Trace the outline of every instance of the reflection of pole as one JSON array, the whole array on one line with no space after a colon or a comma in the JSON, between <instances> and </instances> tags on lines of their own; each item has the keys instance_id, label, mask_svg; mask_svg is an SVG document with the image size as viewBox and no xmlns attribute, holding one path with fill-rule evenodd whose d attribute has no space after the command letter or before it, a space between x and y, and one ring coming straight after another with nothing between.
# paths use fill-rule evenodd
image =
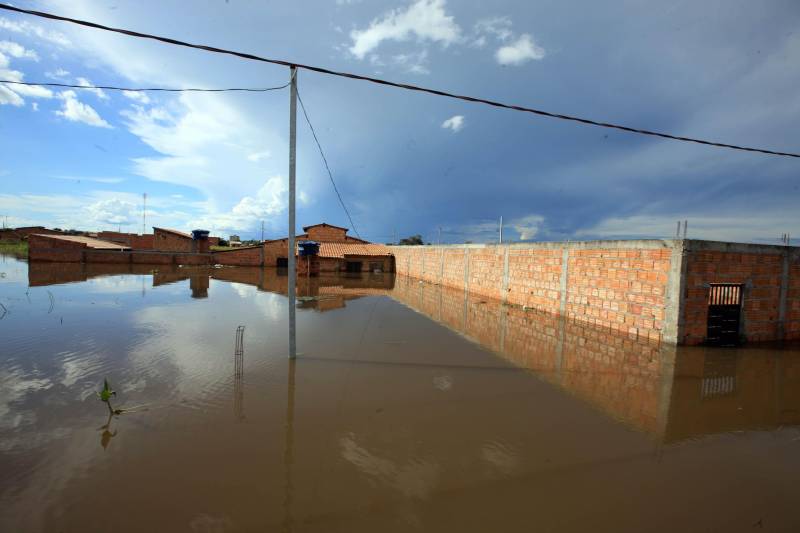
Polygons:
<instances>
[{"instance_id":1,"label":"reflection of pole","mask_svg":"<svg viewBox=\"0 0 800 533\"><path fill-rule=\"evenodd\" d=\"M293 491L292 481L293 449L293 433L295 390L295 371L296 359L290 359L288 363L287 396L285 431L284 465L285 469L284 516L283 531L288 532L292 531L292 516L291 512Z\"/></svg>"},{"instance_id":2,"label":"reflection of pole","mask_svg":"<svg viewBox=\"0 0 800 533\"><path fill-rule=\"evenodd\" d=\"M297 91L297 69L293 65L290 70L291 81L290 102L289 184L289 218L288 223L289 227L288 242L288 292L289 314L289 358L296 358L296 301L296 275L295 252L295 200L296 178L296 113Z\"/></svg>"},{"instance_id":3,"label":"reflection of pole","mask_svg":"<svg viewBox=\"0 0 800 533\"><path fill-rule=\"evenodd\" d=\"M235 351L234 355L235 361L234 388L234 412L236 420L240 421L244 419L243 401L244 399L243 380L244 364L243 358L244 348L243 344L244 326L240 324L237 328L236 332Z\"/></svg>"}]
</instances>

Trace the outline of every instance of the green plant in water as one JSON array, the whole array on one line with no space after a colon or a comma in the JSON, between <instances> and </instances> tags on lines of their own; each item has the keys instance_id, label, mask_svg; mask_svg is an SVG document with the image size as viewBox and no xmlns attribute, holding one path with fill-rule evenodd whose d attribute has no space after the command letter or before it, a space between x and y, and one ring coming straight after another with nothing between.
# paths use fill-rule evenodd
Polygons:
<instances>
[{"instance_id":1,"label":"green plant in water","mask_svg":"<svg viewBox=\"0 0 800 533\"><path fill-rule=\"evenodd\" d=\"M111 403L111 398L112 396L116 397L116 392L111 389L107 379L104 379L104 386L101 391L96 393L98 397L102 402L106 403L111 414L119 414L123 411L120 409L114 409Z\"/></svg>"}]
</instances>

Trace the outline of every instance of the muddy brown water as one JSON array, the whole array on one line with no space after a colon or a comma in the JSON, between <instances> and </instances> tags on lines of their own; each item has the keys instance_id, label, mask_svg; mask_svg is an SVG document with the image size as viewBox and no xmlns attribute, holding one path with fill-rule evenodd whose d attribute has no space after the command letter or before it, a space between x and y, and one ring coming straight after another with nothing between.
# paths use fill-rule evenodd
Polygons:
<instances>
[{"instance_id":1,"label":"muddy brown water","mask_svg":"<svg viewBox=\"0 0 800 533\"><path fill-rule=\"evenodd\" d=\"M199 269L133 265L28 264L9 256L0 261L0 372L0 531L86 532L363 531L800 531L800 347L750 346L734 349L679 349L654 344L392 275L300 280L298 290L298 359L288 362L286 277L273 270L242 268ZM133 409L113 418L95 394L106 377L117 392L114 407ZM236 354L236 329L244 325L243 350Z\"/></svg>"}]
</instances>

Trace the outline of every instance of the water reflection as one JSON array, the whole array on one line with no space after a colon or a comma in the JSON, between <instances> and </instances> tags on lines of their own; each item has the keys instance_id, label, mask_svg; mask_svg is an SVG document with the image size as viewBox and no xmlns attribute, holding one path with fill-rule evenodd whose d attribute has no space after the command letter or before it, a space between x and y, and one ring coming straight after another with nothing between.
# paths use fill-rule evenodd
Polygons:
<instances>
[{"instance_id":1,"label":"water reflection","mask_svg":"<svg viewBox=\"0 0 800 533\"><path fill-rule=\"evenodd\" d=\"M792 487L800 477L800 352L796 348L676 349L472 297L466 293L390 276L298 279L298 360L286 360L286 276L261 268L179 268L148 265L15 265L0 283L0 300L11 309L0 330L0 529L4 531L97 530L97 508L114 510L99 527L116 531L368 531L607 530L611 531L750 530L760 519L765 528L795 531L800 524ZM125 413L121 432L114 418L98 429L106 414L93 395L106 375L117 386L123 406L147 403L151 410ZM98 491L108 479L118 480L112 491ZM55 309L49 314L48 289L54 295Z\"/></svg>"}]
</instances>

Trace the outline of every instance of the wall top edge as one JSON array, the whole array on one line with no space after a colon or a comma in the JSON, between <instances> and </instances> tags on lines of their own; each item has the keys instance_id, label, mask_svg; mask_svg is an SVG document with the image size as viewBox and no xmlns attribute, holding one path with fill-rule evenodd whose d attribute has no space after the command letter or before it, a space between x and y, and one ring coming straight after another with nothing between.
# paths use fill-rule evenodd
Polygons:
<instances>
[{"instance_id":1,"label":"wall top edge","mask_svg":"<svg viewBox=\"0 0 800 533\"><path fill-rule=\"evenodd\" d=\"M546 250L565 249L674 249L689 251L716 251L760 253L777 254L784 253L788 250L790 254L800 253L800 247L794 246L743 243L689 239L637 239L633 240L602 240L580 241L526 242L470 244L412 245L411 246L387 245L392 249L491 249L496 248L523 249L542 249Z\"/></svg>"}]
</instances>

